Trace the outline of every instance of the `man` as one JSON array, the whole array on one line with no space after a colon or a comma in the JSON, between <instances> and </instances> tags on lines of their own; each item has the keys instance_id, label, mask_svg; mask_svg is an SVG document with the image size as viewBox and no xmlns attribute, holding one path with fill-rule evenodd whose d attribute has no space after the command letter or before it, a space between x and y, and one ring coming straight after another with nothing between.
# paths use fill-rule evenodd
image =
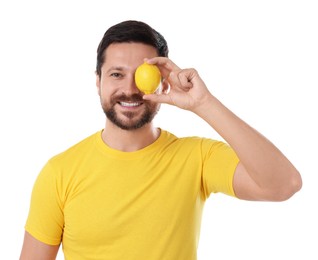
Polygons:
<instances>
[{"instance_id":1,"label":"man","mask_svg":"<svg viewBox=\"0 0 318 260\"><path fill-rule=\"evenodd\" d=\"M168 46L162 35L144 23L136 21L125 21L107 29L97 51L96 84L102 107L106 116L105 128L49 160L38 177L33 190L29 215L26 225L25 237L20 259L42 260L55 258L61 242L66 259L104 259L195 260L196 256L202 209L205 201L211 193L220 192L245 200L280 201L288 199L301 188L302 182L299 173L283 154L269 141L223 105L208 89L195 69L181 69L168 58ZM178 138L165 130L154 127L152 120L159 109L161 103L166 103L191 111L203 119L223 137L226 143L203 138ZM134 74L137 67L144 62L157 65L162 73L162 83L155 94L143 95L135 85Z\"/></svg>"}]
</instances>

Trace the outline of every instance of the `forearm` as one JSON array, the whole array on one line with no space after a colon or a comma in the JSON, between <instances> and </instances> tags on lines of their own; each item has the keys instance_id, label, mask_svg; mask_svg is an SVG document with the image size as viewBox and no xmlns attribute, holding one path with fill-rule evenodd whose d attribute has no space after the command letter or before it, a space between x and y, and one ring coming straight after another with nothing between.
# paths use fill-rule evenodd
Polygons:
<instances>
[{"instance_id":1,"label":"forearm","mask_svg":"<svg viewBox=\"0 0 318 260\"><path fill-rule=\"evenodd\" d=\"M295 168L283 154L266 138L238 117L222 104L221 102L211 95L209 95L194 112L203 119L221 135L224 139L235 151L250 176L259 187L269 188L274 190L279 189L289 180L293 180L294 178L298 178L299 174Z\"/></svg>"},{"instance_id":2,"label":"forearm","mask_svg":"<svg viewBox=\"0 0 318 260\"><path fill-rule=\"evenodd\" d=\"M203 119L222 136L227 143L234 149L240 160L239 164L235 171L233 186L238 197L245 199L268 200L283 200L288 198L293 194L300 189L302 183L299 173L289 161L272 143L229 110L218 100L210 93L207 87L195 69L181 69L166 57L157 57L147 61L152 64L156 64L160 69L165 80L163 84L166 90L161 94L144 95L144 99L154 102L170 104L193 112ZM170 84L170 88L166 87Z\"/></svg>"}]
</instances>

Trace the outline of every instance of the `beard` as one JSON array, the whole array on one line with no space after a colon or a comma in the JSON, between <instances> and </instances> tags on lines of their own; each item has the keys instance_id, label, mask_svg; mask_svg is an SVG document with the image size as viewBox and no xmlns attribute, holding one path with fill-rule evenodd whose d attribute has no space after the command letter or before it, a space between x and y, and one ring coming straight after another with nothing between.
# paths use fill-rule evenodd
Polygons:
<instances>
[{"instance_id":1,"label":"beard","mask_svg":"<svg viewBox=\"0 0 318 260\"><path fill-rule=\"evenodd\" d=\"M101 101L102 108L107 118L115 125L120 128L124 130L134 130L138 129L151 122L159 110L160 106L159 104L152 103L143 100L141 95L137 94L134 94L130 96L127 96L124 94L112 97L109 103ZM140 116L140 112L129 111L121 112L121 118L117 112L115 106L120 104L118 102L141 102L144 108Z\"/></svg>"}]
</instances>

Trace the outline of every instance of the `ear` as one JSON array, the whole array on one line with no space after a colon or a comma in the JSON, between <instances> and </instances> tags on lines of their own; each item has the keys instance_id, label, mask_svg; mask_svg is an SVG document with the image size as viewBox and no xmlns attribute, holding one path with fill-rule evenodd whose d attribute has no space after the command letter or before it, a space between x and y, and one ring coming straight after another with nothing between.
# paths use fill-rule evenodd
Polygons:
<instances>
[{"instance_id":1,"label":"ear","mask_svg":"<svg viewBox=\"0 0 318 260\"><path fill-rule=\"evenodd\" d=\"M100 81L100 76L96 73L95 72L96 78L96 85L98 94L100 97L101 91L101 81L100 83L101 79Z\"/></svg>"}]
</instances>

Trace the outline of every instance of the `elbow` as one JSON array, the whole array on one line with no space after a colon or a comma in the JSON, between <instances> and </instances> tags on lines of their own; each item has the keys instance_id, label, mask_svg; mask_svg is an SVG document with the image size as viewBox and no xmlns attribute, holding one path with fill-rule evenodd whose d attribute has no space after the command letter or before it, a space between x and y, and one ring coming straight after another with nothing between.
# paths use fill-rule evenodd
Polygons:
<instances>
[{"instance_id":1,"label":"elbow","mask_svg":"<svg viewBox=\"0 0 318 260\"><path fill-rule=\"evenodd\" d=\"M285 182L283 186L276 192L275 201L285 201L289 199L296 193L301 190L302 186L302 179L298 171L296 171L289 179L287 182Z\"/></svg>"}]
</instances>

